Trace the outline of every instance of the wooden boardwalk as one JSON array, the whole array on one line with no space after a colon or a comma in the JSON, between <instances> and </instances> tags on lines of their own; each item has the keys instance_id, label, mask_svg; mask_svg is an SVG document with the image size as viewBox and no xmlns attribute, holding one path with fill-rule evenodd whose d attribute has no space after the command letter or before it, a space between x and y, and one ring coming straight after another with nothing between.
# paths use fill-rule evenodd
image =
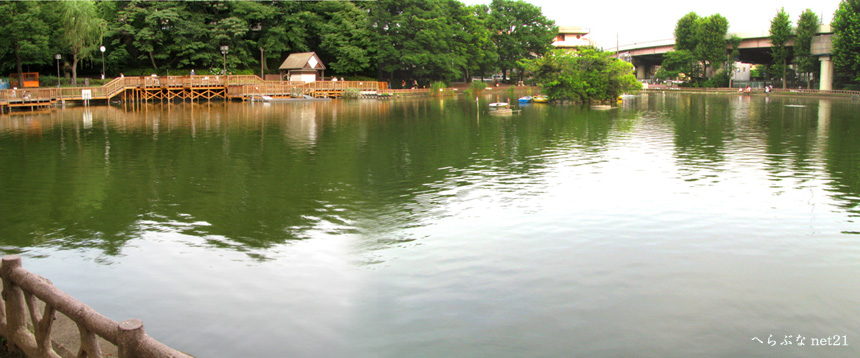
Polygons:
<instances>
[{"instance_id":1,"label":"wooden boardwalk","mask_svg":"<svg viewBox=\"0 0 860 358\"><path fill-rule=\"evenodd\" d=\"M112 101L160 101L189 100L193 101L218 99L229 100L247 100L264 95L274 97L294 97L311 96L317 98L338 98L348 89L363 91L379 92L388 90L387 83L372 81L319 81L315 82L265 81L257 76L244 75L228 76L196 76L130 77L116 78L103 86L95 87L44 88L7 90L0 90L0 113L7 113L17 108L33 110L51 106L61 101L81 101L89 100Z\"/></svg>"}]
</instances>

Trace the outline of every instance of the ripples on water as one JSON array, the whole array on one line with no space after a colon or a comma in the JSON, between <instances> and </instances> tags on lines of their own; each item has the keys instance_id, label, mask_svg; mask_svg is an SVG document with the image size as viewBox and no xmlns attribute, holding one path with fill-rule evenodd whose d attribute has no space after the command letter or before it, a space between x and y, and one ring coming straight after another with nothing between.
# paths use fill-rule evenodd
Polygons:
<instances>
[{"instance_id":1,"label":"ripples on water","mask_svg":"<svg viewBox=\"0 0 860 358\"><path fill-rule=\"evenodd\" d=\"M663 94L627 98L621 109L597 112L582 107L529 106L513 118L495 118L469 100L340 101L297 105L183 105L59 110L50 115L0 117L0 184L3 249L25 255L25 266L52 279L58 286L113 318L141 317L154 337L199 356L581 356L850 356L859 353L854 347L770 347L751 340L788 335L860 337L851 315L860 302L856 219L860 195L853 101Z\"/></svg>"}]
</instances>

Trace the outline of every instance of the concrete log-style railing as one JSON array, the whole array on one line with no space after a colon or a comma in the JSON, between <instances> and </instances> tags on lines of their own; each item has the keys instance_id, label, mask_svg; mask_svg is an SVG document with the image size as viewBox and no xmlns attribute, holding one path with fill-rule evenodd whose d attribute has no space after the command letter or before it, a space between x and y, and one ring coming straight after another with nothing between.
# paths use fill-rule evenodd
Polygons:
<instances>
[{"instance_id":1,"label":"concrete log-style railing","mask_svg":"<svg viewBox=\"0 0 860 358\"><path fill-rule=\"evenodd\" d=\"M118 357L123 358L139 357L143 358L168 357L187 358L191 356L168 347L145 334L142 322L137 319L130 319L119 323L100 314L91 308L53 286L49 280L23 269L20 257L16 255L4 256L0 265L0 276L3 286L2 295L6 305L0 306L0 332L10 343L19 348L29 357L57 358L62 357L54 350L51 332L56 312L61 312L76 324L80 333L80 348L76 357L98 358L102 356L97 336L117 346ZM44 310L40 312L37 308L37 299L44 302ZM27 327L31 325L33 332Z\"/></svg>"}]
</instances>

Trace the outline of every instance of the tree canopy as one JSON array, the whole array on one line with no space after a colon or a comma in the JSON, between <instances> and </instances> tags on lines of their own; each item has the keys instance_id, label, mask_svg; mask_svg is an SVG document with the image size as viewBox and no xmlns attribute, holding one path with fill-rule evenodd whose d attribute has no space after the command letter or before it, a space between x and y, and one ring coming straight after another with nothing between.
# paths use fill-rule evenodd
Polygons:
<instances>
[{"instance_id":1,"label":"tree canopy","mask_svg":"<svg viewBox=\"0 0 860 358\"><path fill-rule=\"evenodd\" d=\"M18 83L23 83L23 64L41 64L50 60L49 43L49 36L50 29L43 19L42 13L43 7L41 3L26 2L6 2L0 3L0 34L0 56L6 55L7 50L15 60L15 72L17 73Z\"/></svg>"},{"instance_id":2,"label":"tree canopy","mask_svg":"<svg viewBox=\"0 0 860 358\"><path fill-rule=\"evenodd\" d=\"M674 33L675 41L675 51L689 51L691 52L695 50L697 46L697 33L696 29L699 16L694 12L690 12L677 21L676 28Z\"/></svg>"},{"instance_id":3,"label":"tree canopy","mask_svg":"<svg viewBox=\"0 0 860 358\"><path fill-rule=\"evenodd\" d=\"M675 32L675 49L664 55L664 61L658 74L659 77L666 77L677 78L682 74L687 78L698 82L709 76L709 69L717 68L725 59L726 36L729 24L727 20L718 13L707 17L700 17L694 12L690 12L677 21Z\"/></svg>"},{"instance_id":4,"label":"tree canopy","mask_svg":"<svg viewBox=\"0 0 860 358\"><path fill-rule=\"evenodd\" d=\"M540 58L522 61L526 68L533 73L538 84L551 100L569 100L587 103L593 101L613 101L622 93L641 90L642 84L636 80L632 64L613 57L614 53L603 51L593 48L584 48L575 53L562 50L554 50Z\"/></svg>"},{"instance_id":5,"label":"tree canopy","mask_svg":"<svg viewBox=\"0 0 860 358\"><path fill-rule=\"evenodd\" d=\"M557 34L558 30L553 21L543 16L540 8L521 0L493 0L490 5L490 16L488 25L492 32L492 40L496 45L499 59L498 66L506 77L509 70L517 67L517 60L530 57L533 55L540 56L547 52Z\"/></svg>"},{"instance_id":6,"label":"tree canopy","mask_svg":"<svg viewBox=\"0 0 860 358\"><path fill-rule=\"evenodd\" d=\"M370 10L370 22L375 30L379 44L378 61L380 78L388 79L395 87L404 83L410 87L415 80L421 85L426 85L433 81L449 81L462 78L468 78L475 73L483 75L500 68L506 74L510 69L517 68L520 59L542 54L548 50L558 31L553 22L542 15L540 8L520 0L495 0L488 6L483 5L467 6L455 0L380 0Z\"/></svg>"},{"instance_id":7,"label":"tree canopy","mask_svg":"<svg viewBox=\"0 0 860 358\"><path fill-rule=\"evenodd\" d=\"M157 74L182 74L196 68L198 73L220 72L224 61L229 72L247 74L275 67L291 53L315 51L332 74L370 76L390 80L394 85L467 79L476 74L488 75L500 70L522 69L518 60L545 54L558 32L554 22L543 15L540 8L521 0L494 0L488 5L467 6L458 0L315 1L129 1L54 1L0 2L0 28L4 35L0 40L0 70L22 70L22 66L53 67L53 53L61 54L76 79L78 70L101 73L99 46L105 45L105 71L117 76L121 70L130 75ZM219 49L223 46L230 48L225 58Z\"/></svg>"},{"instance_id":8,"label":"tree canopy","mask_svg":"<svg viewBox=\"0 0 860 358\"><path fill-rule=\"evenodd\" d=\"M77 65L80 60L91 57L97 50L101 44L107 26L107 22L99 16L93 1L63 1L62 18L63 40L72 56L72 83L75 84L77 77Z\"/></svg>"},{"instance_id":9,"label":"tree canopy","mask_svg":"<svg viewBox=\"0 0 860 358\"><path fill-rule=\"evenodd\" d=\"M819 20L817 15L809 9L806 9L800 16L797 23L796 35L794 45L794 51L795 63L799 72L807 74L807 86L809 89L811 85L810 74L816 71L818 62L816 58L811 55L811 47L812 39L818 28L818 24Z\"/></svg>"},{"instance_id":10,"label":"tree canopy","mask_svg":"<svg viewBox=\"0 0 860 358\"><path fill-rule=\"evenodd\" d=\"M696 41L696 46L693 52L695 59L701 63L704 71L703 77L710 77L708 74L708 68L716 69L724 61L726 44L725 38L727 33L729 24L727 19L719 14L715 14L704 18L701 18L696 21L695 37Z\"/></svg>"},{"instance_id":11,"label":"tree canopy","mask_svg":"<svg viewBox=\"0 0 860 358\"><path fill-rule=\"evenodd\" d=\"M834 15L831 25L835 36L833 40L834 61L837 71L849 73L850 82L860 83L860 0L842 0Z\"/></svg>"},{"instance_id":12,"label":"tree canopy","mask_svg":"<svg viewBox=\"0 0 860 358\"><path fill-rule=\"evenodd\" d=\"M792 39L793 33L788 13L783 8L778 11L776 16L772 19L770 29L771 53L773 60L772 64L775 71L781 74L782 82L782 88L786 88L786 75L788 67L788 60L790 55L787 43Z\"/></svg>"}]
</instances>

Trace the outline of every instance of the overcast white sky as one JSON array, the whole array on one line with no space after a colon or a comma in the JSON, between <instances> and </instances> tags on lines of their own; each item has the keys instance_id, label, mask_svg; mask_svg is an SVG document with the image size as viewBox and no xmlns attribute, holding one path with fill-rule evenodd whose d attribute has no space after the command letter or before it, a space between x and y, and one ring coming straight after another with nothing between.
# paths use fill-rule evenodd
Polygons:
<instances>
[{"instance_id":1,"label":"overcast white sky","mask_svg":"<svg viewBox=\"0 0 860 358\"><path fill-rule=\"evenodd\" d=\"M700 17L719 13L729 21L729 32L767 32L772 19L780 8L784 7L795 25L800 14L808 7L828 24L839 4L840 0L712 0L708 1L622 0L524 0L530 3L541 7L544 15L556 21L557 26L582 26L591 30L591 37L599 46L609 49L616 46L616 34L621 45L673 38L674 27L678 19L690 11L695 11ZM460 0L466 4L489 4L491 0Z\"/></svg>"}]
</instances>

